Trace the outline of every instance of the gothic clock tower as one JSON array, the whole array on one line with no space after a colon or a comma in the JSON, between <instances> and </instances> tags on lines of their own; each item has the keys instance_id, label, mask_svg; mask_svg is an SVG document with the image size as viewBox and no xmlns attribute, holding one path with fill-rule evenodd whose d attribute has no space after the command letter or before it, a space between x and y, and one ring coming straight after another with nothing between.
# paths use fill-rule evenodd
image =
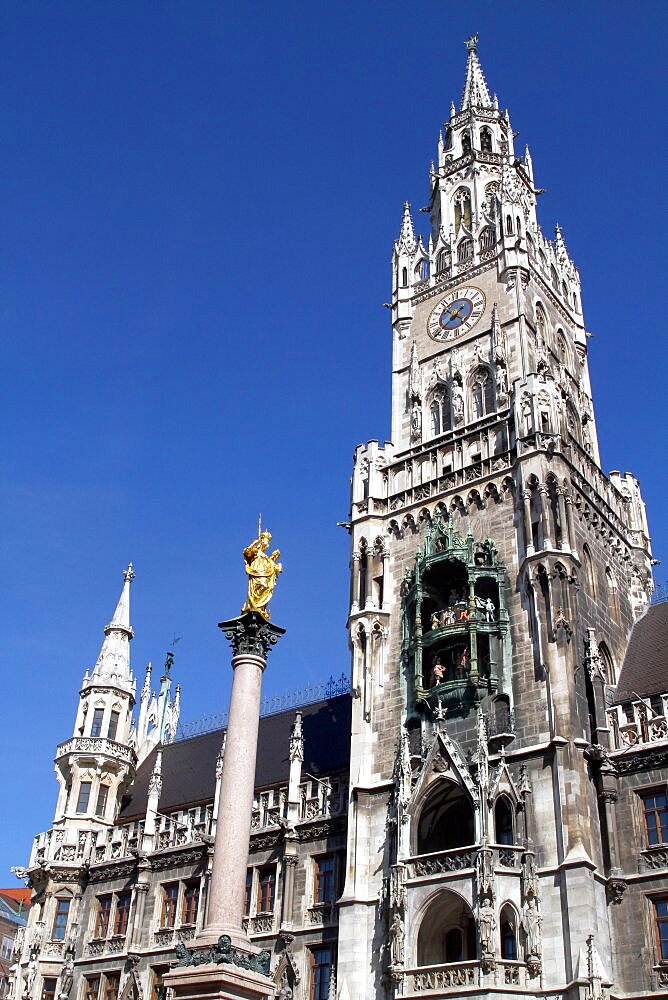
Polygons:
<instances>
[{"instance_id":1,"label":"gothic clock tower","mask_svg":"<svg viewBox=\"0 0 668 1000\"><path fill-rule=\"evenodd\" d=\"M429 174L429 236L417 235L407 202L394 251L392 281L392 441L359 446L354 457L350 519L352 544L349 628L352 653L353 723L347 877L340 908L338 995L347 1000L418 995L465 985L493 995L505 984L533 993L542 987L577 998L609 974L614 935L607 911L617 870L614 789L592 762L595 747L608 746L605 704L632 626L651 593L651 555L644 505L634 476L601 470L590 381L579 275L558 225L548 241L536 220L537 189L530 154L517 155L509 114L490 93L471 37L460 109L452 105Z\"/></svg>"}]
</instances>

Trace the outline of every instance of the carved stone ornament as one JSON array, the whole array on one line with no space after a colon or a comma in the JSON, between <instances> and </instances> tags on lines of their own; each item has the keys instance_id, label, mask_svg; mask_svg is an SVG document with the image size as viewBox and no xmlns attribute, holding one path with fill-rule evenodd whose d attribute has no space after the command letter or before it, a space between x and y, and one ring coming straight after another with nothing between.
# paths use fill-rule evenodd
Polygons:
<instances>
[{"instance_id":1,"label":"carved stone ornament","mask_svg":"<svg viewBox=\"0 0 668 1000\"><path fill-rule=\"evenodd\" d=\"M216 945L205 949L190 950L180 941L176 946L175 951L178 967L225 963L249 970L265 976L269 974L271 953L265 949L254 955L232 946L231 939L228 935L221 935Z\"/></svg>"},{"instance_id":2,"label":"carved stone ornament","mask_svg":"<svg viewBox=\"0 0 668 1000\"><path fill-rule=\"evenodd\" d=\"M623 897L626 891L628 883L621 875L611 874L607 883L606 890L609 901L613 904L618 905L622 902Z\"/></svg>"},{"instance_id":3,"label":"carved stone ornament","mask_svg":"<svg viewBox=\"0 0 668 1000\"><path fill-rule=\"evenodd\" d=\"M255 655L266 661L270 649L284 633L284 629L266 620L257 612L251 611L245 613L239 617L219 623L219 627L224 631L225 635L230 641L234 655Z\"/></svg>"}]
</instances>

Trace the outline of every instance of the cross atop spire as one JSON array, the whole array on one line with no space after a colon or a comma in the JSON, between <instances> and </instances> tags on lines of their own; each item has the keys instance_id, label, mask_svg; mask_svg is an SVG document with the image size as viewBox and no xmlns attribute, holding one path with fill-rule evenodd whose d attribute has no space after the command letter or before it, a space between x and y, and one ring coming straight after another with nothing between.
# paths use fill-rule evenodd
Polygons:
<instances>
[{"instance_id":1,"label":"cross atop spire","mask_svg":"<svg viewBox=\"0 0 668 1000\"><path fill-rule=\"evenodd\" d=\"M478 57L477 52L478 35L474 34L469 37L466 42L468 53L465 82L460 111L475 107L492 107L492 101Z\"/></svg>"}]
</instances>

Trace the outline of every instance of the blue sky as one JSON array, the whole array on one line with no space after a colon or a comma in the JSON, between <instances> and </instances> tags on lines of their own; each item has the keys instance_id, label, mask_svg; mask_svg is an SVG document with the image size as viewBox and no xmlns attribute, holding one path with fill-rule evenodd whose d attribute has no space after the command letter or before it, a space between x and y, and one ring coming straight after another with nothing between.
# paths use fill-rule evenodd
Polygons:
<instances>
[{"instance_id":1,"label":"blue sky","mask_svg":"<svg viewBox=\"0 0 668 1000\"><path fill-rule=\"evenodd\" d=\"M285 569L273 603L274 620L287 628L264 677L271 693L349 670L346 636L348 537L335 523L346 518L351 457L357 442L389 435L390 333L387 311L391 249L406 198L417 208L427 201L427 171L450 100L461 97L468 34L479 31L482 67L520 137L531 146L537 183L547 189L538 208L547 235L558 221L581 273L603 467L634 471L642 480L657 557L667 557L662 505L665 487L665 190L660 171L666 80L662 76L665 3L376 3L82 2L14 2L3 4L4 192L2 196L4 369L2 474L3 688L0 733L0 785L5 806L0 836L0 884L12 884L7 866L26 862L32 835L48 826L55 804L54 749L71 732L83 670L93 665L129 560L134 560L132 655L140 683L147 660L160 664L174 634L181 636L173 675L182 683L184 720L225 707L230 683L228 648L215 623L237 612L245 594L241 550L253 535L259 509L282 551Z\"/></svg>"}]
</instances>

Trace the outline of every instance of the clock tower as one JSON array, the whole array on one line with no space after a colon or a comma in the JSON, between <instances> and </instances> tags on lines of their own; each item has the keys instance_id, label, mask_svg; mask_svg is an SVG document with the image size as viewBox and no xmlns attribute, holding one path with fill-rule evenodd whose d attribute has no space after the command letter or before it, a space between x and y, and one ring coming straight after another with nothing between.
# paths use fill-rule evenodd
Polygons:
<instances>
[{"instance_id":1,"label":"clock tower","mask_svg":"<svg viewBox=\"0 0 668 1000\"><path fill-rule=\"evenodd\" d=\"M651 594L651 553L644 505L634 476L601 470L590 380L579 274L557 225L552 241L544 236L536 216L537 188L529 148L517 155L509 114L487 88L474 36L469 39L464 91L438 136L437 157L429 172L430 233L419 236L406 202L392 263L392 441L357 447L352 478L350 643L352 654L353 721L347 871L340 909L338 995L347 1000L409 996L466 986L494 996L505 983L532 995L542 988L581 998L609 978L614 947L610 888L619 881L614 793L595 761L597 748L609 746L605 704L631 630Z\"/></svg>"}]
</instances>

